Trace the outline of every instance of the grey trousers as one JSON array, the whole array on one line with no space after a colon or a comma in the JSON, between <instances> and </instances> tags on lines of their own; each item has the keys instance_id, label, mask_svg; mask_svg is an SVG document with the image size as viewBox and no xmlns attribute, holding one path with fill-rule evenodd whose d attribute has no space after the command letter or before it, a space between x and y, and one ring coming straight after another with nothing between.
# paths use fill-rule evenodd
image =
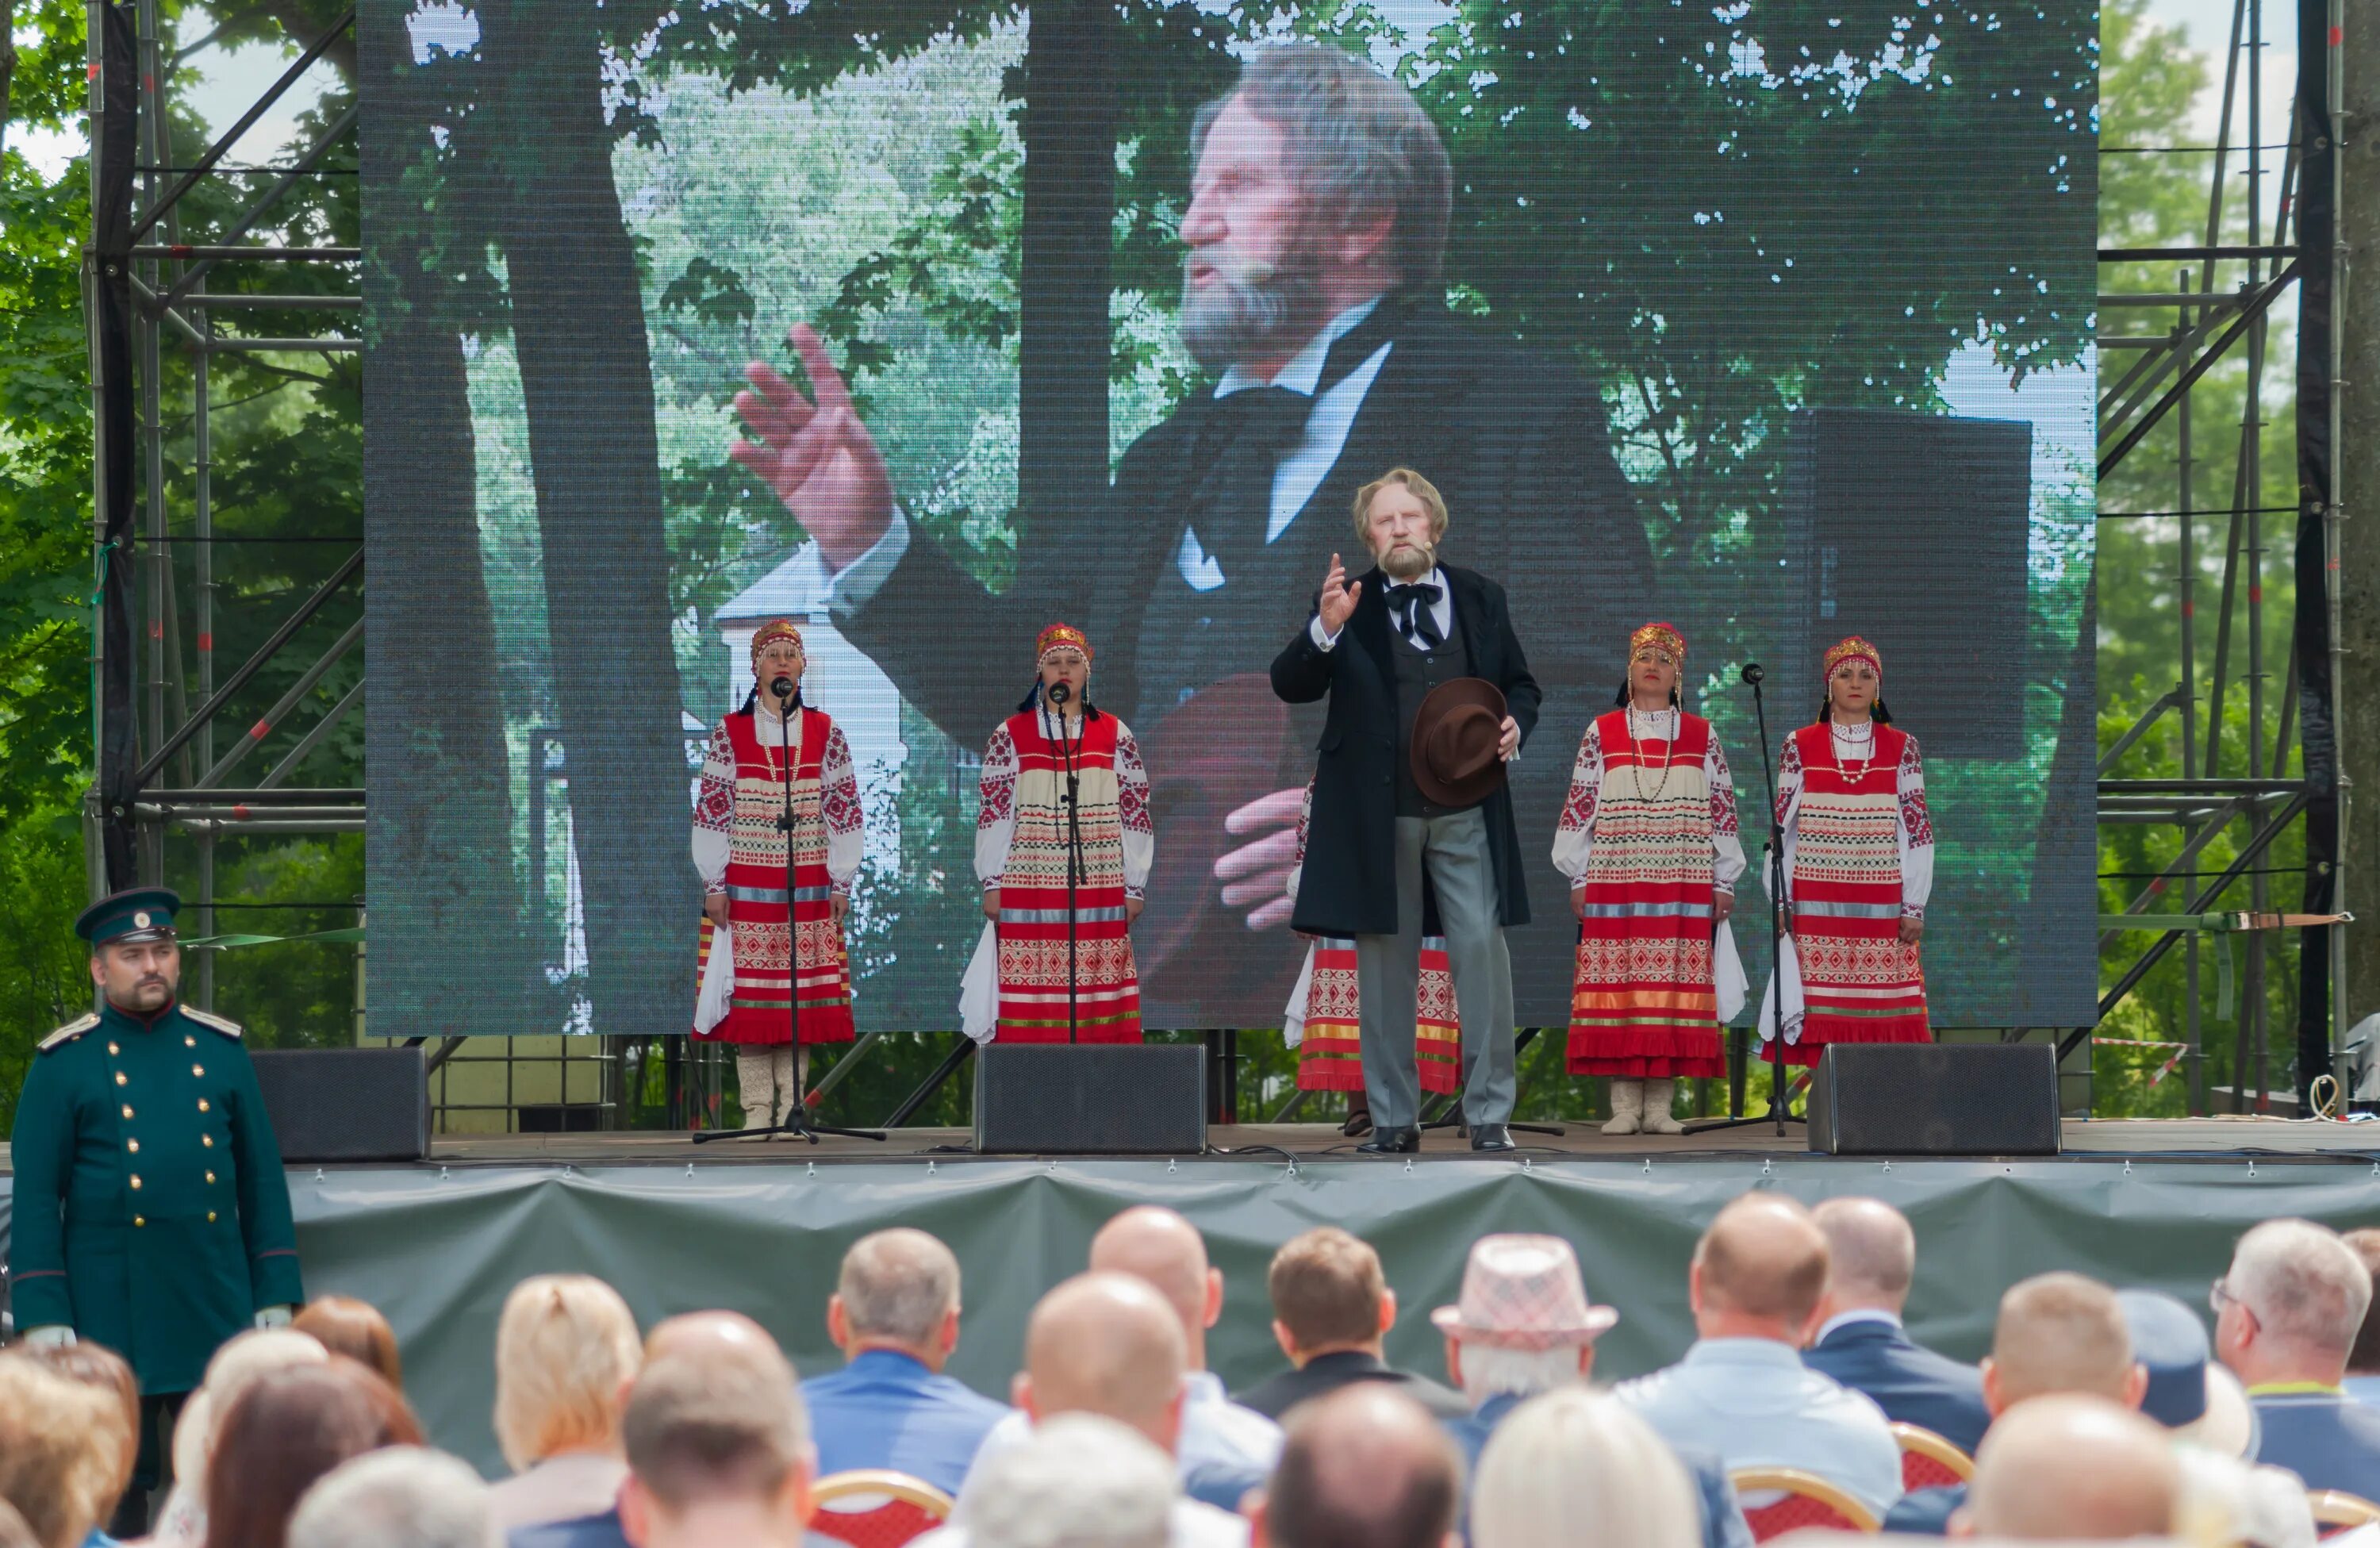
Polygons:
<instances>
[{"instance_id":1,"label":"grey trousers","mask_svg":"<svg viewBox=\"0 0 2380 1548\"><path fill-rule=\"evenodd\" d=\"M1497 884L1481 808L1439 816L1395 818L1395 869L1399 929L1395 935L1356 935L1360 1000L1362 1063L1372 1121L1378 1130L1412 1126L1420 1121L1415 1033L1425 870L1432 884L1447 946L1462 1028L1464 1119L1471 1125L1509 1123L1516 1091L1512 985L1508 950L1498 915Z\"/></svg>"}]
</instances>

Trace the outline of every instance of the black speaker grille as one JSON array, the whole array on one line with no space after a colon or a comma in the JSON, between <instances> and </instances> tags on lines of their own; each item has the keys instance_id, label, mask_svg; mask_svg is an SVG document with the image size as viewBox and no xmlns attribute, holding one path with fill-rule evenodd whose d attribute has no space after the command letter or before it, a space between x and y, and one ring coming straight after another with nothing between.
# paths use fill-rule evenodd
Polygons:
<instances>
[{"instance_id":1,"label":"black speaker grille","mask_svg":"<svg viewBox=\"0 0 2380 1548\"><path fill-rule=\"evenodd\" d=\"M1824 1054L1812 1090L1808 1128L1812 1152L1832 1154L1946 1155L2027 1155L2058 1153L2060 1140L2055 1050L2047 1044L1853 1044L1830 1046Z\"/></svg>"},{"instance_id":2,"label":"black speaker grille","mask_svg":"<svg viewBox=\"0 0 2380 1548\"><path fill-rule=\"evenodd\" d=\"M1079 1154L1196 1154L1206 1148L1205 1049L1196 1045L1075 1045L1028 1044L1002 1047L994 1043L978 1054L975 1147L978 1153Z\"/></svg>"},{"instance_id":3,"label":"black speaker grille","mask_svg":"<svg viewBox=\"0 0 2380 1548\"><path fill-rule=\"evenodd\" d=\"M419 1048L261 1051L251 1056L282 1158L290 1163L421 1160L428 1154L430 1115L424 1062Z\"/></svg>"}]
</instances>

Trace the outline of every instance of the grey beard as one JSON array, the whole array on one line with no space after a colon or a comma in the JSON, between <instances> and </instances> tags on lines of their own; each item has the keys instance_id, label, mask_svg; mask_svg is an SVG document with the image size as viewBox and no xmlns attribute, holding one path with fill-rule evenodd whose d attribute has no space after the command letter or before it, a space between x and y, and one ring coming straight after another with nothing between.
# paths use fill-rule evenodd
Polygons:
<instances>
[{"instance_id":1,"label":"grey beard","mask_svg":"<svg viewBox=\"0 0 2380 1548\"><path fill-rule=\"evenodd\" d=\"M1434 548L1407 549L1402 555L1392 550L1390 555L1379 561L1383 572L1398 581L1410 582L1427 576L1436 564ZM1410 567L1402 571L1400 566ZM1406 557L1417 554L1417 557Z\"/></svg>"},{"instance_id":2,"label":"grey beard","mask_svg":"<svg viewBox=\"0 0 2380 1548\"><path fill-rule=\"evenodd\" d=\"M1258 356L1268 347L1288 342L1287 336L1315 314L1320 304L1319 279L1310 272L1275 269L1259 278L1241 279L1220 274L1203 293L1189 288L1186 278L1177 328L1185 349L1203 369L1220 371Z\"/></svg>"}]
</instances>

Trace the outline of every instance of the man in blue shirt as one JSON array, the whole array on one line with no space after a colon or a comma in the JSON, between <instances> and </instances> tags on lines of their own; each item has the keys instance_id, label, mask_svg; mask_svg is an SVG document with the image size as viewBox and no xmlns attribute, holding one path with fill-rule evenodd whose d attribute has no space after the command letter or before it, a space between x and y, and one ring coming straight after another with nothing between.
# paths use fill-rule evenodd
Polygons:
<instances>
[{"instance_id":1,"label":"man in blue shirt","mask_svg":"<svg viewBox=\"0 0 2380 1548\"><path fill-rule=\"evenodd\" d=\"M2380 1404L2380 1305L2367 1311L2350 1358L2344 1387L2350 1396L2368 1404ZM2365 1227L2345 1233L2342 1238L2358 1256L2370 1273L2380 1273L2380 1229Z\"/></svg>"},{"instance_id":2,"label":"man in blue shirt","mask_svg":"<svg viewBox=\"0 0 2380 1548\"><path fill-rule=\"evenodd\" d=\"M959 1337L961 1273L948 1247L919 1229L893 1228L865 1236L846 1252L827 1311L828 1334L848 1360L844 1370L803 1382L801 1392L813 1421L822 1476L859 1469L888 1469L910 1475L954 1496L985 1437L1011 1409L942 1373Z\"/></svg>"},{"instance_id":3,"label":"man in blue shirt","mask_svg":"<svg viewBox=\"0 0 2380 1548\"><path fill-rule=\"evenodd\" d=\"M1830 1198L1815 1208L1814 1218L1828 1243L1829 1265L1818 1334L1803 1355L1803 1364L1873 1399L1890 1420L1913 1424L1937 1433L1972 1457L1988 1423L1979 1370L1914 1344L1904 1330L1902 1316L1913 1279L1915 1245L1911 1225L1900 1212L1876 1199Z\"/></svg>"},{"instance_id":4,"label":"man in blue shirt","mask_svg":"<svg viewBox=\"0 0 2380 1548\"><path fill-rule=\"evenodd\" d=\"M2373 1278L2360 1258L2335 1232L2303 1220L2265 1221L2241 1237L2228 1273L2212 1286L2216 1352L2246 1386L2263 1432L2259 1460L2291 1469L2313 1490L2339 1490L2368 1499L2380 1499L2380 1408L2350 1398L2343 1386L2348 1359L2373 1297Z\"/></svg>"}]
</instances>

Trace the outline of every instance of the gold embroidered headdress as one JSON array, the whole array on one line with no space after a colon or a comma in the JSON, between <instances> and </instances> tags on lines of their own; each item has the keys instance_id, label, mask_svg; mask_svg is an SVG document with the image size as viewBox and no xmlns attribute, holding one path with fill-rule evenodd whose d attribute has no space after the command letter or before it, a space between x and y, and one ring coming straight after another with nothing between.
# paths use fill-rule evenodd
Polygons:
<instances>
[{"instance_id":1,"label":"gold embroidered headdress","mask_svg":"<svg viewBox=\"0 0 2380 1548\"><path fill-rule=\"evenodd\" d=\"M1668 623L1656 621L1645 625L1633 631L1630 639L1630 653L1632 660L1637 652L1649 645L1666 652L1676 664L1682 665L1687 654L1686 643L1681 632Z\"/></svg>"},{"instance_id":2,"label":"gold embroidered headdress","mask_svg":"<svg viewBox=\"0 0 2380 1548\"><path fill-rule=\"evenodd\" d=\"M799 630L790 619L777 618L761 625L752 636L749 647L750 658L756 661L770 645L781 640L789 640L798 649L803 649L803 639Z\"/></svg>"},{"instance_id":3,"label":"gold embroidered headdress","mask_svg":"<svg viewBox=\"0 0 2380 1548\"><path fill-rule=\"evenodd\" d=\"M1875 645L1855 634L1841 640L1826 652L1823 663L1822 680L1830 680L1834 671L1846 661L1864 660L1869 664L1880 682L1882 676L1880 654Z\"/></svg>"},{"instance_id":4,"label":"gold embroidered headdress","mask_svg":"<svg viewBox=\"0 0 2380 1548\"><path fill-rule=\"evenodd\" d=\"M1041 631L1037 640L1037 664L1048 659L1053 651L1071 649L1079 651L1088 662L1094 654L1084 632L1074 626L1061 622L1050 625Z\"/></svg>"}]
</instances>

